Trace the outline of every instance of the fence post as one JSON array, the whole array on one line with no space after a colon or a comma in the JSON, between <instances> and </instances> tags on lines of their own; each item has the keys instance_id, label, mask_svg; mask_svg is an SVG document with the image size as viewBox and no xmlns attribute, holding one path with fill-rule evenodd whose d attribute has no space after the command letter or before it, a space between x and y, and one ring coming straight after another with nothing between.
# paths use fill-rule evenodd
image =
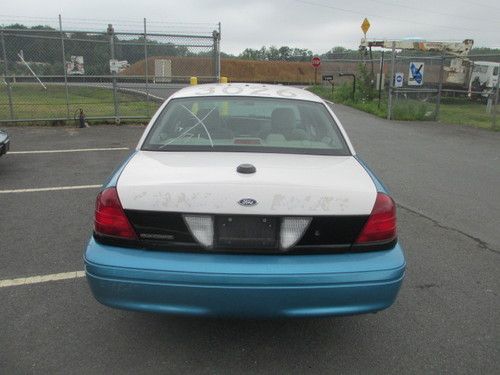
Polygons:
<instances>
[{"instance_id":1,"label":"fence post","mask_svg":"<svg viewBox=\"0 0 500 375\"><path fill-rule=\"evenodd\" d=\"M381 52L380 65L379 73L378 88L378 108L380 108L381 100L382 84L383 80L382 75L383 77L384 63L384 51Z\"/></svg>"},{"instance_id":2,"label":"fence post","mask_svg":"<svg viewBox=\"0 0 500 375\"><path fill-rule=\"evenodd\" d=\"M438 89L436 101L436 108L434 116L434 120L437 121L439 120L440 105L441 101L442 88L444 76L444 66L445 56L444 53L441 57L441 61L439 75Z\"/></svg>"},{"instance_id":3,"label":"fence post","mask_svg":"<svg viewBox=\"0 0 500 375\"><path fill-rule=\"evenodd\" d=\"M389 91L387 117L388 120L391 120L392 116L392 99L393 93L394 79L395 59L395 42L392 42L392 46L391 67L391 74L389 78Z\"/></svg>"},{"instance_id":4,"label":"fence post","mask_svg":"<svg viewBox=\"0 0 500 375\"><path fill-rule=\"evenodd\" d=\"M1 37L2 50L4 63L4 73L7 90L8 101L9 105L10 119L14 121L14 112L12 98L12 91L10 82L10 78L8 76L8 65L6 51L4 35L3 31L4 30L0 31Z\"/></svg>"},{"instance_id":5,"label":"fence post","mask_svg":"<svg viewBox=\"0 0 500 375\"><path fill-rule=\"evenodd\" d=\"M67 118L69 121L70 117L69 98L68 84L67 77L66 65L65 54L65 48L63 31L62 26L62 18L60 14L59 15L59 26L61 39L62 55L63 70L64 74L65 94L67 114Z\"/></svg>"},{"instance_id":6,"label":"fence post","mask_svg":"<svg viewBox=\"0 0 500 375\"><path fill-rule=\"evenodd\" d=\"M495 92L495 99L493 103L493 110L492 125L492 129L495 129L496 127L496 114L499 96L500 77L500 73L498 74L497 75L497 80ZM499 71L500 69L500 63L499 65Z\"/></svg>"},{"instance_id":7,"label":"fence post","mask_svg":"<svg viewBox=\"0 0 500 375\"><path fill-rule=\"evenodd\" d=\"M218 29L217 48L217 77L218 81L220 81L221 75L221 62L220 49L221 31L221 22L219 22L218 25Z\"/></svg>"},{"instance_id":8,"label":"fence post","mask_svg":"<svg viewBox=\"0 0 500 375\"><path fill-rule=\"evenodd\" d=\"M144 47L145 67L145 83L147 111L147 116L151 115L150 114L150 106L149 104L150 98L148 80L148 63L147 42L147 22L145 17L144 19Z\"/></svg>"},{"instance_id":9,"label":"fence post","mask_svg":"<svg viewBox=\"0 0 500 375\"><path fill-rule=\"evenodd\" d=\"M214 30L213 33L213 55L214 71L215 81L219 83L221 73L220 68L221 70L220 59L220 46L221 28L221 24L219 21L218 26L218 30Z\"/></svg>"},{"instance_id":10,"label":"fence post","mask_svg":"<svg viewBox=\"0 0 500 375\"><path fill-rule=\"evenodd\" d=\"M119 123L119 106L117 88L116 76L116 72L114 70L111 72L112 76L113 99L114 105L114 111L115 121ZM110 58L111 60L115 60L114 36L114 29L112 25L113 24L108 24L108 27L107 31L110 37ZM110 67L111 69L111 64Z\"/></svg>"}]
</instances>

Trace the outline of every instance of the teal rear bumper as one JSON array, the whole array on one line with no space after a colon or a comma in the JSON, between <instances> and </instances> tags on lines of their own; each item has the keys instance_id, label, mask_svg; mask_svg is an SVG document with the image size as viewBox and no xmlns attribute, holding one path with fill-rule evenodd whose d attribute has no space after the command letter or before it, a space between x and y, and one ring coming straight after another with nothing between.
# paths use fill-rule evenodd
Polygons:
<instances>
[{"instance_id":1,"label":"teal rear bumper","mask_svg":"<svg viewBox=\"0 0 500 375\"><path fill-rule=\"evenodd\" d=\"M398 244L391 250L374 252L318 255L259 255L159 252L102 245L90 239L85 255L85 266L88 283L96 299L103 304L117 308L152 312L210 316L263 317L277 317L282 316L299 317L356 314L372 312L387 308L394 302L404 277L405 262L402 250Z\"/></svg>"}]
</instances>

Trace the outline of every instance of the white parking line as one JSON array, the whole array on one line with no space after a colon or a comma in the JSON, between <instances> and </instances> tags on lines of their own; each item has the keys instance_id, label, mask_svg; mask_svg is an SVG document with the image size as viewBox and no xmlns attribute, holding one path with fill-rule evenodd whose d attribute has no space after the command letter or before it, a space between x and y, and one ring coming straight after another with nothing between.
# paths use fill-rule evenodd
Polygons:
<instances>
[{"instance_id":1,"label":"white parking line","mask_svg":"<svg viewBox=\"0 0 500 375\"><path fill-rule=\"evenodd\" d=\"M60 153L83 152L106 151L116 151L129 150L129 148L127 147L117 147L115 148L95 148L77 149L73 149L51 150L45 150L23 151L12 151L8 152L9 155L16 154L41 154Z\"/></svg>"},{"instance_id":2,"label":"white parking line","mask_svg":"<svg viewBox=\"0 0 500 375\"><path fill-rule=\"evenodd\" d=\"M59 273L55 274L41 275L30 277L10 279L0 280L0 288L15 286L27 285L55 281L81 278L85 276L85 271L74 271L72 272Z\"/></svg>"},{"instance_id":3,"label":"white parking line","mask_svg":"<svg viewBox=\"0 0 500 375\"><path fill-rule=\"evenodd\" d=\"M0 194L19 193L41 192L48 191L72 190L83 189L93 189L102 187L101 183L98 185L86 185L70 186L52 187L42 188L20 189L4 190L0 190Z\"/></svg>"}]
</instances>

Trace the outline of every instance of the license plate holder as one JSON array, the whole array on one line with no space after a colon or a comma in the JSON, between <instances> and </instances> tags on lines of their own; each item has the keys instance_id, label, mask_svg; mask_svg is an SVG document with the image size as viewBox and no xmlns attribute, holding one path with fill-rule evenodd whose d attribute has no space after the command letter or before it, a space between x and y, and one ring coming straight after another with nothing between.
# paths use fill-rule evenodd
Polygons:
<instances>
[{"instance_id":1,"label":"license plate holder","mask_svg":"<svg viewBox=\"0 0 500 375\"><path fill-rule=\"evenodd\" d=\"M216 246L222 248L263 248L277 248L278 222L278 218L270 216L254 216L232 215L217 215L215 218L215 234Z\"/></svg>"}]
</instances>

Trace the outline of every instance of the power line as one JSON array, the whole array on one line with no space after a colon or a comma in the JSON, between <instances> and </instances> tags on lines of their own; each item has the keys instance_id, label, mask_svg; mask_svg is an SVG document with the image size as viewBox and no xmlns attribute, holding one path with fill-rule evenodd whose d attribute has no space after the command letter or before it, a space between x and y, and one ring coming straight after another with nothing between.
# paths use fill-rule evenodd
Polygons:
<instances>
[{"instance_id":1,"label":"power line","mask_svg":"<svg viewBox=\"0 0 500 375\"><path fill-rule=\"evenodd\" d=\"M440 28L444 28L454 30L464 31L481 32L481 30L454 27L450 26L434 24L428 23L405 19L395 18L380 15L372 14L362 11L364 12L339 7L325 4L319 3L303 0L293 0L293 1L309 5L331 9L343 12L355 14L363 16L369 16L369 17L385 19L402 23L409 24L418 24L427 26L431 26Z\"/></svg>"}]
</instances>

